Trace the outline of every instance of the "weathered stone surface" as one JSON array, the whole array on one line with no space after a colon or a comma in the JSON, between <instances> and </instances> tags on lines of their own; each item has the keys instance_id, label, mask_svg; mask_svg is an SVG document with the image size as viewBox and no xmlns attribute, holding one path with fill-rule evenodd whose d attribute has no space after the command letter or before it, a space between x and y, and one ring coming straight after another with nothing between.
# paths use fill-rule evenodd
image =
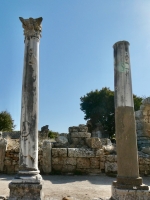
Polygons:
<instances>
[{"instance_id":1,"label":"weathered stone surface","mask_svg":"<svg viewBox=\"0 0 150 200\"><path fill-rule=\"evenodd\" d=\"M105 162L105 171L106 173L111 172L117 172L117 163L115 162Z\"/></svg>"},{"instance_id":2,"label":"weathered stone surface","mask_svg":"<svg viewBox=\"0 0 150 200\"><path fill-rule=\"evenodd\" d=\"M137 190L136 187L133 187L133 190L117 189L116 187L112 186L111 190L112 196L113 199L118 200L149 200L150 198L150 191L146 190Z\"/></svg>"},{"instance_id":3,"label":"weathered stone surface","mask_svg":"<svg viewBox=\"0 0 150 200\"><path fill-rule=\"evenodd\" d=\"M106 160L106 155L101 155L100 157L100 161L103 162L107 161Z\"/></svg>"},{"instance_id":4,"label":"weathered stone surface","mask_svg":"<svg viewBox=\"0 0 150 200\"><path fill-rule=\"evenodd\" d=\"M62 170L62 172L68 173L75 172L76 168L76 166L74 165L63 165Z\"/></svg>"},{"instance_id":5,"label":"weathered stone surface","mask_svg":"<svg viewBox=\"0 0 150 200\"><path fill-rule=\"evenodd\" d=\"M6 140L1 138L0 141L0 172L4 171L3 170L4 164L5 153L7 145L7 141Z\"/></svg>"},{"instance_id":6,"label":"weathered stone surface","mask_svg":"<svg viewBox=\"0 0 150 200\"><path fill-rule=\"evenodd\" d=\"M81 157L95 157L95 153L94 150L89 149L75 148L68 148L68 157L78 157L76 158Z\"/></svg>"},{"instance_id":7,"label":"weathered stone surface","mask_svg":"<svg viewBox=\"0 0 150 200\"><path fill-rule=\"evenodd\" d=\"M64 159L64 164L67 165L76 165L76 158L68 158L68 157Z\"/></svg>"},{"instance_id":8,"label":"weathered stone surface","mask_svg":"<svg viewBox=\"0 0 150 200\"><path fill-rule=\"evenodd\" d=\"M53 171L61 171L63 167L63 165L59 164L53 164L52 167Z\"/></svg>"},{"instance_id":9,"label":"weathered stone surface","mask_svg":"<svg viewBox=\"0 0 150 200\"><path fill-rule=\"evenodd\" d=\"M105 163L104 162L100 162L100 169L104 170L105 168Z\"/></svg>"},{"instance_id":10,"label":"weathered stone surface","mask_svg":"<svg viewBox=\"0 0 150 200\"><path fill-rule=\"evenodd\" d=\"M88 131L88 127L86 125L82 124L80 124L78 128L78 132L87 132Z\"/></svg>"},{"instance_id":11,"label":"weathered stone surface","mask_svg":"<svg viewBox=\"0 0 150 200\"><path fill-rule=\"evenodd\" d=\"M14 174L15 170L15 166L13 165L7 165L6 168L7 174Z\"/></svg>"},{"instance_id":12,"label":"weathered stone surface","mask_svg":"<svg viewBox=\"0 0 150 200\"><path fill-rule=\"evenodd\" d=\"M150 155L150 147L143 147L141 151L146 154Z\"/></svg>"},{"instance_id":13,"label":"weathered stone surface","mask_svg":"<svg viewBox=\"0 0 150 200\"><path fill-rule=\"evenodd\" d=\"M20 127L21 131L20 142L19 165L19 172L14 180L9 184L10 192L10 199L19 199L26 199L30 200L37 199L41 199L41 193L42 185L39 184L42 178L39 174L38 161L38 117L38 101L39 97L38 93L39 89L39 44L41 33L41 26L42 18L32 19L34 18L24 19L20 16L20 20L24 29L24 33L25 37L24 42L25 46L24 57L23 72L22 91L21 114L21 120Z\"/></svg>"},{"instance_id":14,"label":"weathered stone surface","mask_svg":"<svg viewBox=\"0 0 150 200\"><path fill-rule=\"evenodd\" d=\"M58 164L63 165L64 163L64 158L62 157L52 157L52 165L57 165Z\"/></svg>"},{"instance_id":15,"label":"weathered stone surface","mask_svg":"<svg viewBox=\"0 0 150 200\"><path fill-rule=\"evenodd\" d=\"M56 142L61 143L59 144L64 144L64 145L68 143L68 141L67 137L63 136L59 136L56 138Z\"/></svg>"},{"instance_id":16,"label":"weathered stone surface","mask_svg":"<svg viewBox=\"0 0 150 200\"><path fill-rule=\"evenodd\" d=\"M10 183L9 185L10 193L9 200L44 200L44 196L42 192L42 184L24 184Z\"/></svg>"},{"instance_id":17,"label":"weathered stone surface","mask_svg":"<svg viewBox=\"0 0 150 200\"><path fill-rule=\"evenodd\" d=\"M80 138L74 138L76 137L72 138L71 137L71 142L75 145L77 145L79 142Z\"/></svg>"},{"instance_id":18,"label":"weathered stone surface","mask_svg":"<svg viewBox=\"0 0 150 200\"><path fill-rule=\"evenodd\" d=\"M94 137L96 138L93 137L91 138L86 138L86 142L88 146L88 147L97 149L101 149L102 148L102 144L100 138Z\"/></svg>"},{"instance_id":19,"label":"weathered stone surface","mask_svg":"<svg viewBox=\"0 0 150 200\"><path fill-rule=\"evenodd\" d=\"M112 145L111 140L107 138L100 138L102 145Z\"/></svg>"},{"instance_id":20,"label":"weathered stone surface","mask_svg":"<svg viewBox=\"0 0 150 200\"><path fill-rule=\"evenodd\" d=\"M67 158L58 157L54 157L56 158L52 158L52 164L56 164L67 165L76 165L76 158L71 158L65 157Z\"/></svg>"},{"instance_id":21,"label":"weathered stone surface","mask_svg":"<svg viewBox=\"0 0 150 200\"><path fill-rule=\"evenodd\" d=\"M116 146L112 145L105 145L103 146L104 152L104 153L108 155L111 154L116 154Z\"/></svg>"},{"instance_id":22,"label":"weathered stone surface","mask_svg":"<svg viewBox=\"0 0 150 200\"><path fill-rule=\"evenodd\" d=\"M69 133L76 132L78 132L78 126L71 126L73 127L69 127Z\"/></svg>"},{"instance_id":23,"label":"weathered stone surface","mask_svg":"<svg viewBox=\"0 0 150 200\"><path fill-rule=\"evenodd\" d=\"M99 169L100 167L100 158L90 158L90 168Z\"/></svg>"},{"instance_id":24,"label":"weathered stone surface","mask_svg":"<svg viewBox=\"0 0 150 200\"><path fill-rule=\"evenodd\" d=\"M43 142L43 155L42 166L43 172L47 174L51 172L51 153L52 145L50 141L46 140Z\"/></svg>"},{"instance_id":25,"label":"weathered stone surface","mask_svg":"<svg viewBox=\"0 0 150 200\"><path fill-rule=\"evenodd\" d=\"M88 158L77 158L77 169L80 168L90 168L90 159Z\"/></svg>"},{"instance_id":26,"label":"weathered stone surface","mask_svg":"<svg viewBox=\"0 0 150 200\"><path fill-rule=\"evenodd\" d=\"M135 118L136 120L140 120L142 116L142 111L140 110L136 111L135 112Z\"/></svg>"},{"instance_id":27,"label":"weathered stone surface","mask_svg":"<svg viewBox=\"0 0 150 200\"><path fill-rule=\"evenodd\" d=\"M91 133L83 132L72 132L71 135L72 138L90 138L91 137Z\"/></svg>"},{"instance_id":28,"label":"weathered stone surface","mask_svg":"<svg viewBox=\"0 0 150 200\"><path fill-rule=\"evenodd\" d=\"M52 157L67 157L67 148L52 148Z\"/></svg>"},{"instance_id":29,"label":"weathered stone surface","mask_svg":"<svg viewBox=\"0 0 150 200\"><path fill-rule=\"evenodd\" d=\"M116 162L117 160L117 155L107 155L106 157L106 161L111 162Z\"/></svg>"},{"instance_id":30,"label":"weathered stone surface","mask_svg":"<svg viewBox=\"0 0 150 200\"><path fill-rule=\"evenodd\" d=\"M104 154L104 149L97 149L95 152L95 156L98 157L99 157Z\"/></svg>"}]
</instances>

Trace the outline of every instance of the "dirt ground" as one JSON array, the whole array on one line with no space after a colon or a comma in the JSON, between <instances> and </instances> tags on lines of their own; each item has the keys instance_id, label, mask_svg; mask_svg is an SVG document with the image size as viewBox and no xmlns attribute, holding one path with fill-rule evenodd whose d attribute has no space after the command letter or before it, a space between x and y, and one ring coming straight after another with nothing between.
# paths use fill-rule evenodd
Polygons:
<instances>
[{"instance_id":1,"label":"dirt ground","mask_svg":"<svg viewBox=\"0 0 150 200\"><path fill-rule=\"evenodd\" d=\"M45 196L45 200L96 200L109 199L110 196L111 198L111 184L116 179L112 177L108 177L104 175L86 176L80 175L82 176L76 176L50 175L44 175L42 176L44 181L43 190ZM14 177L14 175L7 175L1 174L0 177L0 196L9 196L9 191L8 184ZM150 186L150 177L143 177L143 182L148 185ZM68 198L63 198L66 197Z\"/></svg>"}]
</instances>

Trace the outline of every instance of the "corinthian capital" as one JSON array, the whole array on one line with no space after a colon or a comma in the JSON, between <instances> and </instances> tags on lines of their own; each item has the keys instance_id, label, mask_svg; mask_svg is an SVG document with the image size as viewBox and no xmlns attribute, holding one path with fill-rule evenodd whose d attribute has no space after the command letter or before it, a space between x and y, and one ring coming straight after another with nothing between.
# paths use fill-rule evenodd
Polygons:
<instances>
[{"instance_id":1,"label":"corinthian capital","mask_svg":"<svg viewBox=\"0 0 150 200\"><path fill-rule=\"evenodd\" d=\"M21 18L23 17L19 17L20 21L22 22L22 26L24 29L24 33L25 37L27 37L28 38L33 36L34 37L40 38L41 36L42 26L41 28L41 23L43 19L42 17L34 19L33 18L25 19Z\"/></svg>"}]
</instances>

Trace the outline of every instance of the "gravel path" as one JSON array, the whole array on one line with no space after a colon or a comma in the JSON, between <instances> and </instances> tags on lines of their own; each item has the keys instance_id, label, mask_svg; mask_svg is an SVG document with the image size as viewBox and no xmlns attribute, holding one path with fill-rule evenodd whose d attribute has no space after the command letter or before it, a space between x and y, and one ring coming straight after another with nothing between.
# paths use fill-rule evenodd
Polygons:
<instances>
[{"instance_id":1,"label":"gravel path","mask_svg":"<svg viewBox=\"0 0 150 200\"><path fill-rule=\"evenodd\" d=\"M86 176L73 176L53 175L43 175L44 183L43 187L43 191L45 196L45 200L108 200L111 196L111 185L115 178L104 176L106 175ZM1 174L0 177L0 196L9 196L9 192L8 183L15 177L13 176L7 175ZM144 181L143 182L148 185L150 185L150 177L143 177Z\"/></svg>"}]
</instances>

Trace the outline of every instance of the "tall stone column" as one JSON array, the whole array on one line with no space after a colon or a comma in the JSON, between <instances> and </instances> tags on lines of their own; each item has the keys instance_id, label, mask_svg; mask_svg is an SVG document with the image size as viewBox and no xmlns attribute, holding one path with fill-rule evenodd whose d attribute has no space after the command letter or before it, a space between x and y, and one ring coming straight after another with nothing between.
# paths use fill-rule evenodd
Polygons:
<instances>
[{"instance_id":1,"label":"tall stone column","mask_svg":"<svg viewBox=\"0 0 150 200\"><path fill-rule=\"evenodd\" d=\"M139 168L138 161L137 146L136 129L135 122L134 107L132 90L131 71L130 65L129 44L127 41L121 41L114 44L113 49L114 47L114 62L115 84L114 82L115 88L115 120L116 130L117 160L118 170L117 181L112 184L118 189L137 190L148 190L148 186L142 184L142 179L139 175Z\"/></svg>"},{"instance_id":2,"label":"tall stone column","mask_svg":"<svg viewBox=\"0 0 150 200\"><path fill-rule=\"evenodd\" d=\"M41 34L41 27L42 17L35 19L31 18L27 19L20 18L19 18L24 29L24 34L25 38L24 43L25 43L24 58L23 80L22 87L22 92L21 115L21 133L20 142L19 171L17 176L12 181L9 186L10 190L10 199L13 199L15 195L19 195L17 199L25 198L23 199L42 199L41 194L42 185L41 182L42 179L38 169L38 101L39 79L39 45ZM18 184L17 188L21 190L16 192L15 188L15 184ZM27 187L27 192L22 188ZM22 195L22 197L19 196ZM32 188L31 186L32 183Z\"/></svg>"}]
</instances>

